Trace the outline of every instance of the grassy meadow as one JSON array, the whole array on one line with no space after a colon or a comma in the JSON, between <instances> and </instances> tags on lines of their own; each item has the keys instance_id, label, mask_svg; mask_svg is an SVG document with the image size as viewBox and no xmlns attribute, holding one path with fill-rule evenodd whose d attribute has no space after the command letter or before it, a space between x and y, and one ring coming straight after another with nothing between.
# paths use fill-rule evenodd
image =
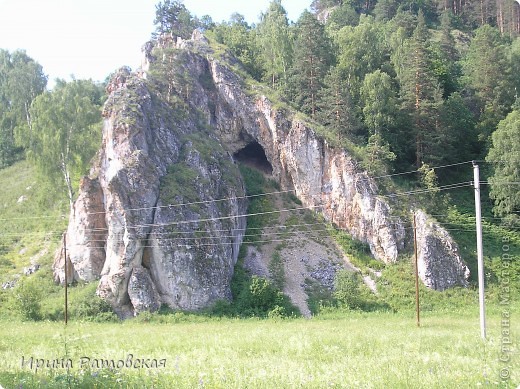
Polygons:
<instances>
[{"instance_id":1,"label":"grassy meadow","mask_svg":"<svg viewBox=\"0 0 520 389\"><path fill-rule=\"evenodd\" d=\"M488 316L488 341L480 339L478 312L472 309L460 314L428 314L423 317L421 327L416 326L413 314L337 312L309 319L260 320L254 319L196 319L177 315L177 321L169 319L169 323L134 321L115 323L70 322L67 326L56 322L2 322L0 333L0 384L5 388L83 388L104 387L167 388L171 387L190 388L283 388L287 387L324 388L439 388L516 387L520 382L520 359L516 348L509 363L500 362L501 339L500 316L497 311ZM87 367L86 359L115 361L126 360L131 353L138 365L118 369ZM71 360L72 367L68 370L63 364L54 368L45 365L40 360ZM143 367L142 359L165 359L165 367ZM511 333L520 333L520 322L511 320ZM505 381L500 375L506 372L511 374Z\"/></svg>"}]
</instances>

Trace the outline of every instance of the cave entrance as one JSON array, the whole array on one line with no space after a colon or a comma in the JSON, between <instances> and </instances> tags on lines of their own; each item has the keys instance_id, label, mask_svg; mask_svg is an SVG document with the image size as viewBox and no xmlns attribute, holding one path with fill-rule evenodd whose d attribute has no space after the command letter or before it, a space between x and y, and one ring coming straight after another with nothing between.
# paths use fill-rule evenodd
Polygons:
<instances>
[{"instance_id":1,"label":"cave entrance","mask_svg":"<svg viewBox=\"0 0 520 389\"><path fill-rule=\"evenodd\" d=\"M246 165L254 168L266 174L271 175L273 170L272 166L268 160L263 147L256 141L249 144L243 148L239 150L233 155L234 159Z\"/></svg>"}]
</instances>

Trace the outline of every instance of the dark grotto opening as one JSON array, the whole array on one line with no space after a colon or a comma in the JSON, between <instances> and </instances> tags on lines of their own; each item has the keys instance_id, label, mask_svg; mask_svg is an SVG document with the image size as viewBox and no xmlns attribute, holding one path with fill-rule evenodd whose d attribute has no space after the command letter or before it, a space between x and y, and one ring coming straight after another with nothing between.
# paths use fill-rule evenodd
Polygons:
<instances>
[{"instance_id":1,"label":"dark grotto opening","mask_svg":"<svg viewBox=\"0 0 520 389\"><path fill-rule=\"evenodd\" d=\"M235 153L233 156L235 160L246 165L257 169L266 174L272 174L272 166L268 160L265 153L263 147L256 141L249 144Z\"/></svg>"}]
</instances>

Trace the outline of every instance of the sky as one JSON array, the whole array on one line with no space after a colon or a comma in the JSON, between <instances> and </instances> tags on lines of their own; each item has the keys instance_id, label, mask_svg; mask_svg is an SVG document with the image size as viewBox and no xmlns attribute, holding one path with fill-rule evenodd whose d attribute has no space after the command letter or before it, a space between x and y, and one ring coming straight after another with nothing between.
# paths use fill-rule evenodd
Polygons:
<instances>
[{"instance_id":1,"label":"sky","mask_svg":"<svg viewBox=\"0 0 520 389\"><path fill-rule=\"evenodd\" d=\"M53 85L56 78L70 80L72 75L77 79L91 79L102 82L110 73L125 65L135 69L140 65L142 45L149 40L154 27L155 6L160 0L0 0L0 48L11 52L21 48L32 58L42 65L44 73L49 76L49 86ZM184 0L185 6L196 16L210 15L217 22L228 20L231 14L235 12L241 13L249 23L256 23L261 12L266 11L271 0ZM282 0L282 4L288 12L289 19L296 21L305 8L310 5L311 0Z\"/></svg>"}]
</instances>

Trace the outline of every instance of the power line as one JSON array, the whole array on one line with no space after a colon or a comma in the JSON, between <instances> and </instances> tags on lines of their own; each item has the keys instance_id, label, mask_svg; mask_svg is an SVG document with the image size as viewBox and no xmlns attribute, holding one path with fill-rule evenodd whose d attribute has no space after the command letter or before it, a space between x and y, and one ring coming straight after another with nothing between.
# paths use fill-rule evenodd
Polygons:
<instances>
[{"instance_id":1,"label":"power line","mask_svg":"<svg viewBox=\"0 0 520 389\"><path fill-rule=\"evenodd\" d=\"M254 234L245 234L241 237L249 237L268 236L272 235L276 236L281 235L293 235L298 234L307 235L320 233L329 231L328 227L327 229L312 230L302 231L297 230L293 231L277 232L265 232ZM207 235L209 236L185 237L170 237L172 238L165 237L161 237L156 240L163 241L175 241L182 240L180 241L191 240L216 239L221 239L234 238L237 236L233 235L220 236L216 235ZM93 239L85 241L85 243L96 242L106 242L106 240L100 240Z\"/></svg>"},{"instance_id":2,"label":"power line","mask_svg":"<svg viewBox=\"0 0 520 389\"><path fill-rule=\"evenodd\" d=\"M175 247L184 247L191 248L189 247L212 246L222 246L235 245L237 242L221 242L217 243L207 243L185 244L176 244ZM260 243L264 243L287 242L294 242L295 237L284 239L261 240L257 240L249 242L250 241L243 241L242 244L246 244L253 245ZM167 248L167 246L163 245L144 245L139 248ZM94 249L104 249L107 247L103 246L89 246L89 248ZM68 246L73 246L84 245L79 243L77 244L68 244Z\"/></svg>"},{"instance_id":3,"label":"power line","mask_svg":"<svg viewBox=\"0 0 520 389\"><path fill-rule=\"evenodd\" d=\"M405 192L401 192L385 195L378 195L381 197L391 198L409 195L425 193L442 191L467 187L471 186L471 183L467 182L460 182L462 183L448 184L450 185L440 186L436 188L420 189L413 190Z\"/></svg>"},{"instance_id":4,"label":"power line","mask_svg":"<svg viewBox=\"0 0 520 389\"><path fill-rule=\"evenodd\" d=\"M307 207L303 207L281 210L248 214L230 216L226 216L215 218L201 219L168 223L158 224L153 223L131 226L127 226L127 228L158 227L184 224L229 219L241 217L256 216L298 210L317 208L322 206L309 206ZM377 195L380 197L391 198L415 194L441 191L460 188L468 186L472 186L470 182L463 182L459 183L451 184L436 188L418 189L405 192L400 192L384 195ZM167 206L160 206L163 207L168 207L186 205L191 205L199 203L208 203L214 200L209 200L204 202L198 202L178 204L171 204ZM250 195L253 196L265 196L273 194L294 192L292 191L280 191L276 192L272 192L259 195ZM103 232L109 230L106 228L100 228L96 229L92 229L91 231ZM219 199L218 201L230 200L231 198ZM149 209L144 207L142 208L135 208L134 210L140 209L138 210ZM11 219L0 219L4 221ZM125 211L131 210L133 209L125 209Z\"/></svg>"},{"instance_id":5,"label":"power line","mask_svg":"<svg viewBox=\"0 0 520 389\"><path fill-rule=\"evenodd\" d=\"M59 219L59 218L63 219L68 217L68 215L62 214L61 214L56 216L57 215L51 216L52 215L32 216L19 217L5 218L0 218L0 221L21 220L27 220L46 219L52 219L50 218Z\"/></svg>"},{"instance_id":6,"label":"power line","mask_svg":"<svg viewBox=\"0 0 520 389\"><path fill-rule=\"evenodd\" d=\"M505 181L492 182L486 181L480 181L480 184L487 185L520 185L520 182L518 181L513 181L509 182Z\"/></svg>"},{"instance_id":7,"label":"power line","mask_svg":"<svg viewBox=\"0 0 520 389\"><path fill-rule=\"evenodd\" d=\"M282 229L288 231L293 228L298 227L308 227L322 225L328 225L329 223L325 221L321 222L313 223L303 223L284 225L273 225L262 227L250 227L226 229L211 229L210 232L234 232L254 230L273 229ZM15 237L24 236L35 236L43 234L48 235L62 235L62 230L58 231L38 232L2 233L0 233L0 237L7 237L11 236ZM190 234L202 232L202 230L186 231L172 231L164 232L154 231L153 234L157 236L179 234ZM89 229L83 229L84 232L99 234L110 231L108 228L93 228ZM124 233L113 234L116 235L124 235Z\"/></svg>"},{"instance_id":8,"label":"power line","mask_svg":"<svg viewBox=\"0 0 520 389\"><path fill-rule=\"evenodd\" d=\"M374 177L370 177L370 178L375 179L384 178L402 175L410 174L420 172L419 168L416 170L411 171L396 173L383 175ZM471 161L466 161L462 162L437 166L429 167L429 168L434 170L436 169L440 169L455 166L471 163L473 162Z\"/></svg>"},{"instance_id":9,"label":"power line","mask_svg":"<svg viewBox=\"0 0 520 389\"><path fill-rule=\"evenodd\" d=\"M205 204L231 200L251 198L278 194L293 193L297 190L293 189L289 190L271 192L258 194L241 196L208 200L191 202L164 205L147 207L125 208L125 212L132 211L139 211L153 209L174 208L184 206ZM68 218L67 214L63 214L56 216L30 216L24 217L0 218L0 221L19 220L39 219L56 218ZM390 174L373 177L367 177L371 179L377 179L408 174L419 172L419 170L410 171ZM473 161L466 161L462 162L430 167L430 169L439 169L471 163ZM90 212L86 215L104 214L107 211L99 211L97 212ZM388 195L380 195L384 197L390 197L394 195L390 194Z\"/></svg>"},{"instance_id":10,"label":"power line","mask_svg":"<svg viewBox=\"0 0 520 389\"><path fill-rule=\"evenodd\" d=\"M260 197L271 195L288 193L295 192L295 190L286 190L284 191L280 191L265 193L250 195L240 196L225 198L216 199L182 203L169 204L165 205L148 207L130 208L125 208L124 211L139 211L144 210L163 209L168 208L168 209L180 207L185 206L205 204L225 201L242 199ZM104 210L99 212L93 212L87 213L88 215L101 214L107 213Z\"/></svg>"},{"instance_id":11,"label":"power line","mask_svg":"<svg viewBox=\"0 0 520 389\"><path fill-rule=\"evenodd\" d=\"M271 211L246 214L239 215L225 216L218 217L212 218L189 220L179 221L168 223L153 223L138 225L131 225L125 227L131 229L147 227L166 227L176 225L180 225L194 223L208 222L220 220L226 220L244 217L265 215L286 212L302 210L316 209L321 207L321 204L316 206L300 207L294 208Z\"/></svg>"}]
</instances>

